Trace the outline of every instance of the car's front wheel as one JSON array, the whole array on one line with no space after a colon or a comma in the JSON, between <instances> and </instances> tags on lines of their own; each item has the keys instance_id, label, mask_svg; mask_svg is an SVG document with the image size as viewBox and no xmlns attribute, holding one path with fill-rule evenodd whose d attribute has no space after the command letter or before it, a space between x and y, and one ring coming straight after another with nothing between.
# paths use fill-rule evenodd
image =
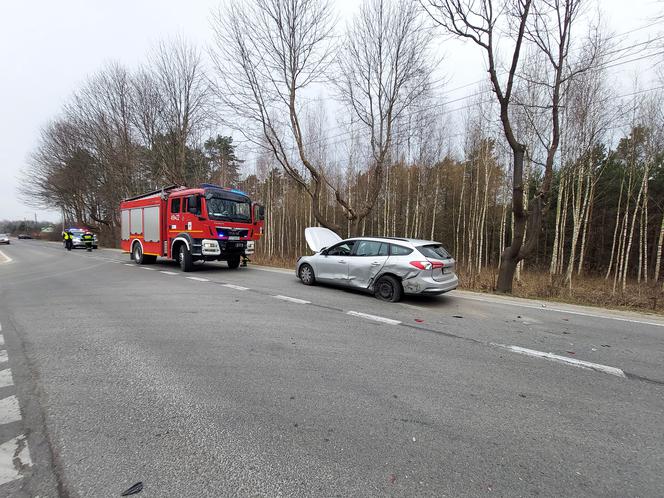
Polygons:
<instances>
[{"instance_id":1,"label":"car's front wheel","mask_svg":"<svg viewBox=\"0 0 664 498\"><path fill-rule=\"evenodd\" d=\"M305 263L300 266L299 270L298 275L301 281L306 285L314 285L316 281L314 271L312 267L309 264Z\"/></svg>"},{"instance_id":2,"label":"car's front wheel","mask_svg":"<svg viewBox=\"0 0 664 498\"><path fill-rule=\"evenodd\" d=\"M396 302L401 299L403 292L401 284L395 277L386 274L377 281L374 287L374 293L375 297L381 300L389 302Z\"/></svg>"}]
</instances>

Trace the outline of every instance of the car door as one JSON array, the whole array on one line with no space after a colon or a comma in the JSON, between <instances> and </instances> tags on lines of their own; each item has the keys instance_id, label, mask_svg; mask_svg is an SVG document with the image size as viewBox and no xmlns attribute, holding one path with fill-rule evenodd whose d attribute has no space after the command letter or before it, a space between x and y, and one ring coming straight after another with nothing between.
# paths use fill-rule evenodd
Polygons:
<instances>
[{"instance_id":1,"label":"car door","mask_svg":"<svg viewBox=\"0 0 664 498\"><path fill-rule=\"evenodd\" d=\"M316 278L320 280L342 285L346 285L348 281L348 265L355 241L343 241L322 252L316 259Z\"/></svg>"},{"instance_id":2,"label":"car door","mask_svg":"<svg viewBox=\"0 0 664 498\"><path fill-rule=\"evenodd\" d=\"M349 259L348 268L348 281L350 286L365 289L370 286L385 264L388 258L389 249L389 245L383 242L370 240L358 240L355 245L353 253Z\"/></svg>"}]
</instances>

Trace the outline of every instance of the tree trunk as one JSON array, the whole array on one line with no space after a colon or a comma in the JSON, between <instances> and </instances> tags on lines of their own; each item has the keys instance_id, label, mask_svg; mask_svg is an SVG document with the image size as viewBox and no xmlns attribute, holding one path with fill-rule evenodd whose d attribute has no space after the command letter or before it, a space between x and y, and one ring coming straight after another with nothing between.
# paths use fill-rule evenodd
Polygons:
<instances>
[{"instance_id":1,"label":"tree trunk","mask_svg":"<svg viewBox=\"0 0 664 498\"><path fill-rule=\"evenodd\" d=\"M527 217L523 207L523 197L524 193L523 178L523 166L524 162L525 148L517 148L513 151L514 155L513 163L514 173L513 175L514 179L512 203L514 226L511 243L503 252L496 288L498 292L508 293L512 292L514 277L518 263L524 256L522 249L526 227ZM531 218L538 216L538 203L532 202ZM535 229L531 234L531 238L538 236ZM531 241L528 249L533 246Z\"/></svg>"},{"instance_id":2,"label":"tree trunk","mask_svg":"<svg viewBox=\"0 0 664 498\"><path fill-rule=\"evenodd\" d=\"M654 278L655 282L659 281L660 275L662 257L663 257L662 253L664 246L664 214L663 212L659 235L657 247L657 251Z\"/></svg>"}]
</instances>

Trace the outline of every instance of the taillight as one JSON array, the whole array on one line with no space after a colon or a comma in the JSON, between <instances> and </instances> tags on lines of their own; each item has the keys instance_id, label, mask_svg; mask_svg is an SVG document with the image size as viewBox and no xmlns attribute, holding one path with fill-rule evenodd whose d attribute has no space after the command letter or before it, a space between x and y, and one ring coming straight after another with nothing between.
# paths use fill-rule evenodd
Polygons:
<instances>
[{"instance_id":1,"label":"taillight","mask_svg":"<svg viewBox=\"0 0 664 498\"><path fill-rule=\"evenodd\" d=\"M441 269L445 267L444 263L437 261L411 261L409 264L421 270Z\"/></svg>"}]
</instances>

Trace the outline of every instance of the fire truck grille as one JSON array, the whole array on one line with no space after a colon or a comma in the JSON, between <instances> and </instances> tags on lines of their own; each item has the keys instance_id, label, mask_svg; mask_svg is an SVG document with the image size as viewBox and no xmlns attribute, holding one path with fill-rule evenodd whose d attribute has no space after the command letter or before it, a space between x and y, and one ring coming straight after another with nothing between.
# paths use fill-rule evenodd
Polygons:
<instances>
[{"instance_id":1,"label":"fire truck grille","mask_svg":"<svg viewBox=\"0 0 664 498\"><path fill-rule=\"evenodd\" d=\"M219 238L238 237L246 237L249 232L247 229L241 229L219 228L218 226L217 231Z\"/></svg>"}]
</instances>

